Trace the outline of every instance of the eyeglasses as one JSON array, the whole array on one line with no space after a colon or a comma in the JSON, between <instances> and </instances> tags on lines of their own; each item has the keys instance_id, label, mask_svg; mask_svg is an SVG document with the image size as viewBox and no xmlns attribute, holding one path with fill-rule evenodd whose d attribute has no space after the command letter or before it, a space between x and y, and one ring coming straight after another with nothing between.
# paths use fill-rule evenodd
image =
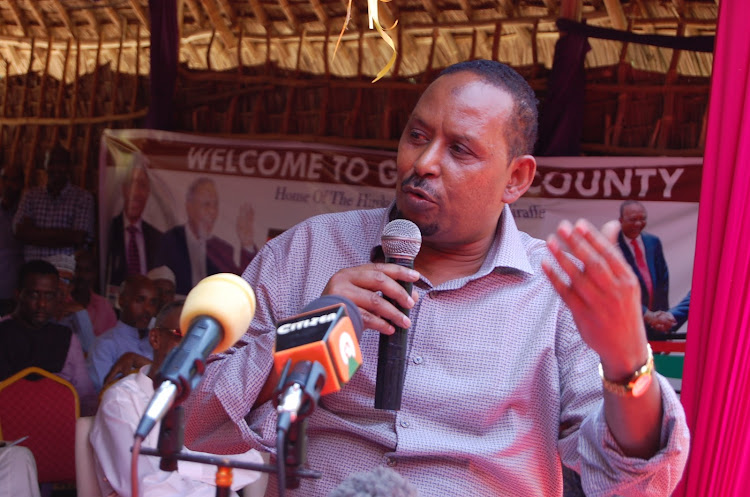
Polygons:
<instances>
[{"instance_id":1,"label":"eyeglasses","mask_svg":"<svg viewBox=\"0 0 750 497\"><path fill-rule=\"evenodd\" d=\"M182 333L180 329L178 328L155 327L154 327L153 329L158 331L163 332L169 333L172 337L181 339L182 337Z\"/></svg>"}]
</instances>

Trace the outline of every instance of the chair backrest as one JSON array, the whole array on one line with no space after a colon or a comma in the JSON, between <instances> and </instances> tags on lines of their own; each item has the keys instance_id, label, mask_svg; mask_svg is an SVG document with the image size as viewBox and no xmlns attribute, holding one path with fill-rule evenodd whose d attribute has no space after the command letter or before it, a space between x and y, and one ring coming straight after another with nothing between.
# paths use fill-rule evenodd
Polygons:
<instances>
[{"instance_id":1,"label":"chair backrest","mask_svg":"<svg viewBox=\"0 0 750 497\"><path fill-rule=\"evenodd\" d=\"M84 417L79 417L76 423L75 444L76 491L77 497L101 497L101 491L99 487L95 467L94 451L89 441L89 434L93 425L94 416L86 416Z\"/></svg>"},{"instance_id":2,"label":"chair backrest","mask_svg":"<svg viewBox=\"0 0 750 497\"><path fill-rule=\"evenodd\" d=\"M75 482L75 427L79 412L79 400L76 390L70 383L47 371L36 367L29 367L0 382L0 437L7 440L14 440L26 436L30 437L20 444L29 448L36 459L39 483Z\"/></svg>"}]
</instances>

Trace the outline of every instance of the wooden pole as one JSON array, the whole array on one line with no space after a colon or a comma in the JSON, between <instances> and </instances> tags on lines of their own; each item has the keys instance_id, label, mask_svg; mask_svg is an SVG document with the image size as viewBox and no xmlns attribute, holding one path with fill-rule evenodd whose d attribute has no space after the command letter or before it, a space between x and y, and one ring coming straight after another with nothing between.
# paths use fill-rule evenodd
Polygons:
<instances>
[{"instance_id":1,"label":"wooden pole","mask_svg":"<svg viewBox=\"0 0 750 497\"><path fill-rule=\"evenodd\" d=\"M73 123L78 113L78 97L80 65L80 54L81 50L80 41L80 37L76 41L77 43L74 81L73 85L72 108L70 118L70 124L68 130L68 149L70 150L73 142L74 134L74 127Z\"/></svg>"},{"instance_id":2,"label":"wooden pole","mask_svg":"<svg viewBox=\"0 0 750 497\"><path fill-rule=\"evenodd\" d=\"M36 116L42 117L44 113L44 105L46 94L46 87L48 76L49 66L52 50L48 49L46 54L45 61L38 92L38 100L36 112ZM32 137L30 150L33 151L37 150L39 140L40 126L36 125L34 128ZM27 158L26 170L31 168L34 160L32 152ZM50 38L50 45L51 43L51 35Z\"/></svg>"},{"instance_id":3,"label":"wooden pole","mask_svg":"<svg viewBox=\"0 0 750 497\"><path fill-rule=\"evenodd\" d=\"M35 38L32 37L30 55L28 69L25 76L24 87L22 94L21 102L18 111L19 117L24 117L27 97L32 73L34 54L35 42ZM10 156L8 162L10 164L14 164L16 160L16 156L18 152L18 148L23 130L23 126L18 126L15 131L14 138L11 145ZM26 166L25 175L28 181L30 176L28 173L28 162ZM32 148L29 152L33 155L35 151Z\"/></svg>"},{"instance_id":4,"label":"wooden pole","mask_svg":"<svg viewBox=\"0 0 750 497\"><path fill-rule=\"evenodd\" d=\"M117 53L116 68L112 83L111 99L110 106L110 114L114 114L118 111L117 102L117 98L120 92L119 85L121 70L121 63L123 51L123 45L125 37L125 31L127 28L127 22L123 19L121 23L120 38L120 42Z\"/></svg>"},{"instance_id":5,"label":"wooden pole","mask_svg":"<svg viewBox=\"0 0 750 497\"><path fill-rule=\"evenodd\" d=\"M91 98L89 104L88 118L94 117L95 113L99 82L100 70L100 59L102 35L100 30L99 35L99 43L97 47L93 77L93 81L91 89ZM82 168L79 186L86 189L86 181L88 170L90 154L91 138L94 124L90 123L86 125L82 153Z\"/></svg>"},{"instance_id":6,"label":"wooden pole","mask_svg":"<svg viewBox=\"0 0 750 497\"><path fill-rule=\"evenodd\" d=\"M66 82L67 70L70 53L71 43L71 38L68 38L66 46L63 64L63 68L55 102L54 115L56 118L60 118L62 113L63 100ZM58 143L60 126L56 124L57 125L53 125L51 144Z\"/></svg>"}]
</instances>

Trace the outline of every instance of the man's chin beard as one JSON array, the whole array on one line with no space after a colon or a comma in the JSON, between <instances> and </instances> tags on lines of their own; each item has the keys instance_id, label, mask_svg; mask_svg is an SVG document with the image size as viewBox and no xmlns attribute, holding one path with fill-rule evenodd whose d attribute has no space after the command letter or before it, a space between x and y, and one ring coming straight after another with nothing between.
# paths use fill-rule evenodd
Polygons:
<instances>
[{"instance_id":1,"label":"man's chin beard","mask_svg":"<svg viewBox=\"0 0 750 497\"><path fill-rule=\"evenodd\" d=\"M423 238L431 236L437 234L439 231L439 226L438 222L434 222L427 224L417 222L407 218L396 206L395 214L392 219L405 219L414 222L418 227Z\"/></svg>"}]
</instances>

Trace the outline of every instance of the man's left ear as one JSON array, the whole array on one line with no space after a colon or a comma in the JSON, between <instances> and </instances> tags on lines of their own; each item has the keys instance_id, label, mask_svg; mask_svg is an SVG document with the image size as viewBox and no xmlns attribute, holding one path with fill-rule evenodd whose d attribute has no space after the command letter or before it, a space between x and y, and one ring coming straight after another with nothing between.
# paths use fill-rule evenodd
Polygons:
<instances>
[{"instance_id":1,"label":"man's left ear","mask_svg":"<svg viewBox=\"0 0 750 497\"><path fill-rule=\"evenodd\" d=\"M509 204L516 201L519 198L530 188L534 179L536 170L536 163L535 158L531 155L522 155L514 158L508 167L511 169L510 177L503 193L502 199L504 203Z\"/></svg>"}]
</instances>

